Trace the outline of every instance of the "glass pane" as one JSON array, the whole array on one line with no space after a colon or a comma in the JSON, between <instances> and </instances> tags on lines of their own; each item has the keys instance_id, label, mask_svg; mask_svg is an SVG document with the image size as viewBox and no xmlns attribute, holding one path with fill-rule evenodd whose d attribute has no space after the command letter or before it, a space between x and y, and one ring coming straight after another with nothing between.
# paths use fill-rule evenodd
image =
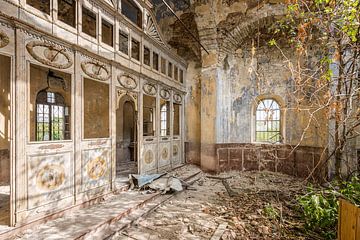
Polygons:
<instances>
[{"instance_id":1,"label":"glass pane","mask_svg":"<svg viewBox=\"0 0 360 240\"><path fill-rule=\"evenodd\" d=\"M119 50L125 54L128 55L128 35L125 33L121 31L119 33Z\"/></svg>"},{"instance_id":2,"label":"glass pane","mask_svg":"<svg viewBox=\"0 0 360 240\"><path fill-rule=\"evenodd\" d=\"M180 135L180 109L181 105L177 104L173 104L174 112L174 117L173 130L173 132L174 130L173 135Z\"/></svg>"},{"instance_id":3,"label":"glass pane","mask_svg":"<svg viewBox=\"0 0 360 240\"><path fill-rule=\"evenodd\" d=\"M171 79L173 75L173 66L171 62L168 62L168 75Z\"/></svg>"},{"instance_id":4,"label":"glass pane","mask_svg":"<svg viewBox=\"0 0 360 240\"><path fill-rule=\"evenodd\" d=\"M139 61L140 59L140 44L137 40L133 39L132 40L131 55L131 57Z\"/></svg>"},{"instance_id":5,"label":"glass pane","mask_svg":"<svg viewBox=\"0 0 360 240\"><path fill-rule=\"evenodd\" d=\"M50 0L26 0L26 3L31 6L49 15L50 15Z\"/></svg>"},{"instance_id":6,"label":"glass pane","mask_svg":"<svg viewBox=\"0 0 360 240\"><path fill-rule=\"evenodd\" d=\"M159 69L159 55L157 53L153 52L153 70L154 68L157 72Z\"/></svg>"},{"instance_id":7,"label":"glass pane","mask_svg":"<svg viewBox=\"0 0 360 240\"><path fill-rule=\"evenodd\" d=\"M82 7L82 32L83 32L94 38L96 38L96 18L96 14L84 7Z\"/></svg>"},{"instance_id":8,"label":"glass pane","mask_svg":"<svg viewBox=\"0 0 360 240\"><path fill-rule=\"evenodd\" d=\"M184 71L182 70L180 70L180 82L183 83L184 81Z\"/></svg>"},{"instance_id":9,"label":"glass pane","mask_svg":"<svg viewBox=\"0 0 360 240\"><path fill-rule=\"evenodd\" d=\"M161 73L166 74L166 60L165 59L161 57Z\"/></svg>"},{"instance_id":10,"label":"glass pane","mask_svg":"<svg viewBox=\"0 0 360 240\"><path fill-rule=\"evenodd\" d=\"M137 7L136 3L135 3L131 0L122 0L121 2L121 6L122 14L124 15L135 24L139 27L142 28L142 14L141 10Z\"/></svg>"},{"instance_id":11,"label":"glass pane","mask_svg":"<svg viewBox=\"0 0 360 240\"><path fill-rule=\"evenodd\" d=\"M157 98L145 95L143 97L143 135L146 136L155 136L155 129L156 117L155 119L156 113L156 99Z\"/></svg>"},{"instance_id":12,"label":"glass pane","mask_svg":"<svg viewBox=\"0 0 360 240\"><path fill-rule=\"evenodd\" d=\"M163 99L161 99L160 102L161 109L160 114L161 119L160 120L161 130L160 128L161 136L169 136L170 134L170 102Z\"/></svg>"},{"instance_id":13,"label":"glass pane","mask_svg":"<svg viewBox=\"0 0 360 240\"><path fill-rule=\"evenodd\" d=\"M150 65L150 49L144 46L144 64L148 65L149 67Z\"/></svg>"},{"instance_id":14,"label":"glass pane","mask_svg":"<svg viewBox=\"0 0 360 240\"><path fill-rule=\"evenodd\" d=\"M178 80L178 73L179 75L178 70L177 66L174 66L174 78L177 82Z\"/></svg>"},{"instance_id":15,"label":"glass pane","mask_svg":"<svg viewBox=\"0 0 360 240\"><path fill-rule=\"evenodd\" d=\"M74 0L58 0L58 19L63 22L70 26L75 27L76 5L76 1Z\"/></svg>"},{"instance_id":16,"label":"glass pane","mask_svg":"<svg viewBox=\"0 0 360 240\"><path fill-rule=\"evenodd\" d=\"M113 46L113 25L105 20L103 18L102 21L102 42L110 46Z\"/></svg>"}]
</instances>

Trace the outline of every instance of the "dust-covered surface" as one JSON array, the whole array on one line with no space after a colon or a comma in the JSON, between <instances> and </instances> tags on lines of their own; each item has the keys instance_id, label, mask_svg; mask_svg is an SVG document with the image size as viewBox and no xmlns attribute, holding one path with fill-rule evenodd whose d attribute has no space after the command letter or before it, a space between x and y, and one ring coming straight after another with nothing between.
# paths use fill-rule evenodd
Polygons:
<instances>
[{"instance_id":1,"label":"dust-covered surface","mask_svg":"<svg viewBox=\"0 0 360 240\"><path fill-rule=\"evenodd\" d=\"M110 239L207 239L313 239L303 235L303 224L296 209L296 196L304 191L305 187L301 180L283 174L266 172L230 172L208 178L207 174L202 173L196 178L200 178L189 189L176 195L168 201L162 204L155 210L144 217L128 228L113 235ZM232 198L224 185L228 185ZM182 168L182 176L188 169Z\"/></svg>"},{"instance_id":2,"label":"dust-covered surface","mask_svg":"<svg viewBox=\"0 0 360 240\"><path fill-rule=\"evenodd\" d=\"M8 183L4 183L0 182L0 231L8 229L8 225L10 224L10 186Z\"/></svg>"}]
</instances>

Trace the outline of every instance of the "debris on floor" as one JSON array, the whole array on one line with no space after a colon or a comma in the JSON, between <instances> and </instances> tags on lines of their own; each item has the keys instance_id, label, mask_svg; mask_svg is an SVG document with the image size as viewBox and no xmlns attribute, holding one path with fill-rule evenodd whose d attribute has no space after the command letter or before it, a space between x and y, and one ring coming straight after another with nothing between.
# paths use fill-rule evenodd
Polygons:
<instances>
[{"instance_id":1,"label":"debris on floor","mask_svg":"<svg viewBox=\"0 0 360 240\"><path fill-rule=\"evenodd\" d=\"M215 176L211 176L201 172L190 188L191 191L183 191L178 193L172 198L162 204L153 211L137 221L127 229L117 232L109 240L134 239L140 240L145 239L194 239L227 240L238 239L242 240L259 239L292 239L296 240L309 239L303 231L304 226L295 207L296 195L303 193L306 185L299 179L284 174L268 172L239 172L233 171ZM185 166L181 171L187 171Z\"/></svg>"}]
</instances>

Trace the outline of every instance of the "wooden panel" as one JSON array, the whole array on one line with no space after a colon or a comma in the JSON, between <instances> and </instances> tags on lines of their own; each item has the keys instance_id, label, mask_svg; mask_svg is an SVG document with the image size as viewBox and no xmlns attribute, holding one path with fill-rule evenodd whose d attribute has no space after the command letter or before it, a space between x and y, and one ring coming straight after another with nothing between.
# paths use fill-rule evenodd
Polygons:
<instances>
[{"instance_id":1,"label":"wooden panel","mask_svg":"<svg viewBox=\"0 0 360 240\"><path fill-rule=\"evenodd\" d=\"M170 166L171 162L170 163L170 158L171 154L170 149L171 145L169 140L168 142L161 142L160 144L159 161L159 168L162 168Z\"/></svg>"},{"instance_id":2,"label":"wooden panel","mask_svg":"<svg viewBox=\"0 0 360 240\"><path fill-rule=\"evenodd\" d=\"M345 200L341 199L340 198L339 208L339 212L338 233L338 239L341 240L356 240L360 239L360 209L354 205Z\"/></svg>"},{"instance_id":3,"label":"wooden panel","mask_svg":"<svg viewBox=\"0 0 360 240\"><path fill-rule=\"evenodd\" d=\"M158 164L157 145L158 147L157 143L143 144L143 149L141 155L140 162L141 160L140 167L141 165L140 173L143 174L149 174L156 173L157 171Z\"/></svg>"},{"instance_id":4,"label":"wooden panel","mask_svg":"<svg viewBox=\"0 0 360 240\"><path fill-rule=\"evenodd\" d=\"M174 141L173 140L172 147L172 167L176 167L180 165L181 165L181 150L182 152L181 146L181 142L178 140Z\"/></svg>"},{"instance_id":5,"label":"wooden panel","mask_svg":"<svg viewBox=\"0 0 360 240\"><path fill-rule=\"evenodd\" d=\"M110 156L111 148L98 148L96 149L83 150L82 159L82 187L83 191L85 191L96 188L104 186L110 182L111 166L111 161Z\"/></svg>"}]
</instances>

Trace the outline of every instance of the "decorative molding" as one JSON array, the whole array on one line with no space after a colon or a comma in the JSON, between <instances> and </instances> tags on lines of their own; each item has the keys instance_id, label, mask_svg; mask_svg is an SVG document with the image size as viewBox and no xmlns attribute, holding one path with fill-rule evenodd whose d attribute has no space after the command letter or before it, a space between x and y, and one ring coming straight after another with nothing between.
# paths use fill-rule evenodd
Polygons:
<instances>
[{"instance_id":1,"label":"decorative molding","mask_svg":"<svg viewBox=\"0 0 360 240\"><path fill-rule=\"evenodd\" d=\"M155 94L156 96L157 90L157 89L155 85L151 83L147 83L143 85L143 90L146 94L154 96Z\"/></svg>"},{"instance_id":2,"label":"decorative molding","mask_svg":"<svg viewBox=\"0 0 360 240\"><path fill-rule=\"evenodd\" d=\"M101 178L105 173L107 169L106 159L105 161L105 159L101 157L97 157L89 162L87 165L87 173L90 178L94 180L97 180Z\"/></svg>"},{"instance_id":3,"label":"decorative molding","mask_svg":"<svg viewBox=\"0 0 360 240\"><path fill-rule=\"evenodd\" d=\"M9 38L6 33L0 30L0 48L2 48L8 45L10 41Z\"/></svg>"},{"instance_id":4,"label":"decorative molding","mask_svg":"<svg viewBox=\"0 0 360 240\"><path fill-rule=\"evenodd\" d=\"M131 90L132 90L136 89L138 85L136 80L131 76L127 74L123 74L119 76L118 77L118 81L120 85L126 89Z\"/></svg>"},{"instance_id":5,"label":"decorative molding","mask_svg":"<svg viewBox=\"0 0 360 240\"><path fill-rule=\"evenodd\" d=\"M54 190L58 188L64 183L65 179L65 171L63 166L59 165L51 164L52 165L47 165L40 169L36 177L36 183L38 188L45 190Z\"/></svg>"},{"instance_id":6,"label":"decorative molding","mask_svg":"<svg viewBox=\"0 0 360 240\"><path fill-rule=\"evenodd\" d=\"M150 15L147 15L146 20L146 25L145 30L146 34L150 36L152 38L159 43L164 46L166 46L166 45L163 41L159 34L155 23L154 22L154 21Z\"/></svg>"},{"instance_id":7,"label":"decorative molding","mask_svg":"<svg viewBox=\"0 0 360 240\"><path fill-rule=\"evenodd\" d=\"M160 95L163 99L168 100L169 100L171 95L169 90L168 90L164 88L163 87L160 91Z\"/></svg>"},{"instance_id":8,"label":"decorative molding","mask_svg":"<svg viewBox=\"0 0 360 240\"><path fill-rule=\"evenodd\" d=\"M152 150L147 150L144 155L144 162L147 164L151 164L154 160L154 152L153 154Z\"/></svg>"},{"instance_id":9,"label":"decorative molding","mask_svg":"<svg viewBox=\"0 0 360 240\"><path fill-rule=\"evenodd\" d=\"M47 42L37 41L32 41L27 44L26 47L27 50L32 57L41 63L55 68L62 69L66 69L72 66L73 62L69 54L68 54L66 49L53 44Z\"/></svg>"},{"instance_id":10,"label":"decorative molding","mask_svg":"<svg viewBox=\"0 0 360 240\"><path fill-rule=\"evenodd\" d=\"M49 144L51 145L47 145L39 147L40 150L51 150L60 149L64 147L64 145L62 144Z\"/></svg>"},{"instance_id":11,"label":"decorative molding","mask_svg":"<svg viewBox=\"0 0 360 240\"><path fill-rule=\"evenodd\" d=\"M90 77L101 81L107 81L111 76L110 70L109 69L107 65L97 61L90 60L86 60L81 63L81 67L84 73Z\"/></svg>"},{"instance_id":12,"label":"decorative molding","mask_svg":"<svg viewBox=\"0 0 360 240\"><path fill-rule=\"evenodd\" d=\"M180 94L176 93L175 93L173 97L173 100L177 103L182 103L182 96Z\"/></svg>"},{"instance_id":13,"label":"decorative molding","mask_svg":"<svg viewBox=\"0 0 360 240\"><path fill-rule=\"evenodd\" d=\"M179 150L177 145L173 145L173 157L177 157L178 155Z\"/></svg>"},{"instance_id":14,"label":"decorative molding","mask_svg":"<svg viewBox=\"0 0 360 240\"><path fill-rule=\"evenodd\" d=\"M161 155L163 160L169 160L169 151L168 147L164 147L162 150Z\"/></svg>"}]
</instances>

